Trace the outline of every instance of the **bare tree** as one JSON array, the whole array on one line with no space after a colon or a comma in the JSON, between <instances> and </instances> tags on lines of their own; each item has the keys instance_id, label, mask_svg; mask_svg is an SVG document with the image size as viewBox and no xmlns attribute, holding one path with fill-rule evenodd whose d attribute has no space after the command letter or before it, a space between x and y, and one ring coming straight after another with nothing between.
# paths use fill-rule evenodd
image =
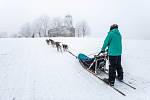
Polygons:
<instances>
[{"instance_id":1,"label":"bare tree","mask_svg":"<svg viewBox=\"0 0 150 100\"><path fill-rule=\"evenodd\" d=\"M90 31L89 27L85 21L83 21L78 23L77 23L76 27L76 31L78 36L83 36L84 37L90 33Z\"/></svg>"},{"instance_id":2,"label":"bare tree","mask_svg":"<svg viewBox=\"0 0 150 100\"><path fill-rule=\"evenodd\" d=\"M25 37L30 37L28 36L33 37L44 37L48 36L48 29L50 29L50 18L48 16L44 15L45 16L42 16L35 20L31 25L28 23L24 24L23 27L21 27L19 34L20 34Z\"/></svg>"},{"instance_id":3,"label":"bare tree","mask_svg":"<svg viewBox=\"0 0 150 100\"><path fill-rule=\"evenodd\" d=\"M40 16L40 20L42 27L43 34L45 37L48 36L48 32L47 34L49 28L50 20L51 19L47 16L45 15L41 17Z\"/></svg>"},{"instance_id":4,"label":"bare tree","mask_svg":"<svg viewBox=\"0 0 150 100\"><path fill-rule=\"evenodd\" d=\"M25 23L27 24L24 24L21 28L19 33L21 37L31 37L32 36L30 23Z\"/></svg>"},{"instance_id":5,"label":"bare tree","mask_svg":"<svg viewBox=\"0 0 150 100\"><path fill-rule=\"evenodd\" d=\"M38 36L41 37L42 35L41 36L42 32L42 23L38 20L40 19L38 19L34 21L32 25L32 34L33 32L34 36Z\"/></svg>"},{"instance_id":6,"label":"bare tree","mask_svg":"<svg viewBox=\"0 0 150 100\"><path fill-rule=\"evenodd\" d=\"M80 34L80 29L77 25L75 29L75 33L76 35L74 36L79 37L80 37L81 33Z\"/></svg>"},{"instance_id":7,"label":"bare tree","mask_svg":"<svg viewBox=\"0 0 150 100\"><path fill-rule=\"evenodd\" d=\"M56 17L54 19L53 17L51 24L51 28L55 28L59 27L63 25L63 22L60 18Z\"/></svg>"},{"instance_id":8,"label":"bare tree","mask_svg":"<svg viewBox=\"0 0 150 100\"><path fill-rule=\"evenodd\" d=\"M44 15L45 16L42 16L35 20L32 25L32 30L33 36L32 34L33 37L36 36L42 37L43 35L44 37L48 36L48 33L47 32L50 26L50 18L48 16Z\"/></svg>"}]
</instances>

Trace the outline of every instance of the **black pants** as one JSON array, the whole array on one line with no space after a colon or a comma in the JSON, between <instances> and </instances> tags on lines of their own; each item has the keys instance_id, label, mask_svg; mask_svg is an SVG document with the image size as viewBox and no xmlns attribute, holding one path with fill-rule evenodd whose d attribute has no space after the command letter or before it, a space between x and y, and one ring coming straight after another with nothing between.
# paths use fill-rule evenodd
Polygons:
<instances>
[{"instance_id":1,"label":"black pants","mask_svg":"<svg viewBox=\"0 0 150 100\"><path fill-rule=\"evenodd\" d=\"M121 55L119 56L109 56L109 80L112 84L113 83L115 82L116 74L116 70L117 72L118 77L117 75L117 77L121 79L123 79L123 69L121 65Z\"/></svg>"}]
</instances>

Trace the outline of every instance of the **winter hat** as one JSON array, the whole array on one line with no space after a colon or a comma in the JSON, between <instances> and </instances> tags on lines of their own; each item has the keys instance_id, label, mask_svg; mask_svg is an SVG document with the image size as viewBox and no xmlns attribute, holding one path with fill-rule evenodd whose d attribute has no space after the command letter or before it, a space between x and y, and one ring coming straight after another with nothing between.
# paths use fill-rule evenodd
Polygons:
<instances>
[{"instance_id":1,"label":"winter hat","mask_svg":"<svg viewBox=\"0 0 150 100\"><path fill-rule=\"evenodd\" d=\"M116 24L114 24L110 26L110 31L116 28L118 28L118 25Z\"/></svg>"}]
</instances>

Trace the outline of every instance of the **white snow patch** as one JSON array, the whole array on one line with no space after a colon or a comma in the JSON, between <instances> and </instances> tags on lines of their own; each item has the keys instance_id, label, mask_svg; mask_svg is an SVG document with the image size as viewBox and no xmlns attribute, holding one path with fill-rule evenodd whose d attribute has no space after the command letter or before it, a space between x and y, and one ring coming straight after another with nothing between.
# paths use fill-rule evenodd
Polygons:
<instances>
[{"instance_id":1,"label":"white snow patch","mask_svg":"<svg viewBox=\"0 0 150 100\"><path fill-rule=\"evenodd\" d=\"M45 39L47 38L37 38L33 39L19 38L18 39L14 38L1 38L0 41L0 100L111 100L149 100L150 96L149 97L150 91L149 93L150 87L150 72L149 74L150 66L149 68L150 62L150 48L149 46L150 40L123 40L123 46L122 65L124 69L125 80L130 82L138 89L134 90L117 84L115 86L121 89L128 95L125 97L119 94L111 88L93 76L82 68L77 59L76 60L73 56L66 52L61 53L51 46L46 44ZM103 39L97 38L51 38L53 39L69 45L69 50L76 55L83 53L89 55L90 57L94 56L90 54L97 54L100 50L103 43Z\"/></svg>"}]
</instances>

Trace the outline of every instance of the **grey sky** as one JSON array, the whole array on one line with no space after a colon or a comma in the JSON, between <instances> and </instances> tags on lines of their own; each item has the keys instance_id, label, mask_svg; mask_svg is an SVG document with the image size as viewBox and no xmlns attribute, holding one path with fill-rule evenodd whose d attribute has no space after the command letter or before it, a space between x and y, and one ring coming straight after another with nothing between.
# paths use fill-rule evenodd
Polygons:
<instances>
[{"instance_id":1,"label":"grey sky","mask_svg":"<svg viewBox=\"0 0 150 100\"><path fill-rule=\"evenodd\" d=\"M47 15L52 18L54 17L58 17L63 18L66 14L71 14L73 17L74 22L79 22L77 21L85 20L89 25L91 29L92 34L90 35L95 36L105 36L108 31L111 24L115 23L119 24L123 37L135 38L139 38L150 39L150 9L149 4L150 6L150 0L0 0L0 32L14 33L18 32L20 27L25 23L27 22L31 22L38 17L42 15Z\"/></svg>"}]
</instances>

